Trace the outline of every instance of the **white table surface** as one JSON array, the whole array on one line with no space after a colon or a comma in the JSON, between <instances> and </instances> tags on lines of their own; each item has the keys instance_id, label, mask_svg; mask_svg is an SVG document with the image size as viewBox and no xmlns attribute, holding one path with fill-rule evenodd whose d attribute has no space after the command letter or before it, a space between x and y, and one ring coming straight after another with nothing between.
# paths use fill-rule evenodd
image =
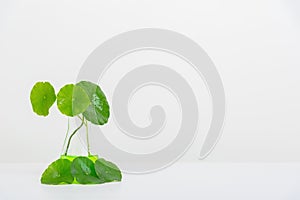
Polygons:
<instances>
[{"instance_id":1,"label":"white table surface","mask_svg":"<svg viewBox=\"0 0 300 200\"><path fill-rule=\"evenodd\" d=\"M210 163L201 162L197 163L177 163L170 167L156 173L140 175L134 175L124 174L122 183L113 183L101 185L77 185L49 186L40 184L39 180L40 176L47 164L0 164L0 200L13 199L38 199L42 200L55 199L84 200L103 199L107 200L114 199L146 200L163 199L199 199L208 200L212 199L233 200L237 199L242 200L300 200L300 163L271 163L267 164L261 163L250 163L246 164L230 163Z\"/></svg>"}]
</instances>

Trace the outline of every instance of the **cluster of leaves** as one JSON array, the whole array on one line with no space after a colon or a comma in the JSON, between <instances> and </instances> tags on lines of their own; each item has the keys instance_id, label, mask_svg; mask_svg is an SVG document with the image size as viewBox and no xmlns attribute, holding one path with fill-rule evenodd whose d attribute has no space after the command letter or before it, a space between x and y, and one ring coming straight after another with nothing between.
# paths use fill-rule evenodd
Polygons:
<instances>
[{"instance_id":1,"label":"cluster of leaves","mask_svg":"<svg viewBox=\"0 0 300 200\"><path fill-rule=\"evenodd\" d=\"M100 184L104 183L117 181L121 181L122 175L118 167L114 164L101 158L99 160L97 157L93 156L86 157L80 156L74 158L67 156L63 156L63 157L53 162L49 166L44 172L41 178L41 183L46 184L54 185L69 184Z\"/></svg>"},{"instance_id":2,"label":"cluster of leaves","mask_svg":"<svg viewBox=\"0 0 300 200\"><path fill-rule=\"evenodd\" d=\"M46 116L49 114L49 110L57 100L57 106L61 113L67 116L72 117L82 114L85 118L87 120L94 124L98 125L102 125L107 123L110 114L109 111L109 105L104 94L98 85L88 81L82 81L76 84L67 84L61 88L56 96L54 88L49 82L37 82L34 86L31 91L30 98L33 110L37 114L42 116Z\"/></svg>"},{"instance_id":3,"label":"cluster of leaves","mask_svg":"<svg viewBox=\"0 0 300 200\"><path fill-rule=\"evenodd\" d=\"M82 81L76 84L68 84L62 87L56 95L54 88L49 82L37 82L33 87L31 91L30 98L33 110L37 115L46 116L49 114L49 110L56 101L59 111L63 114L70 117L78 116L82 121L81 125L73 131L69 138L65 152L63 156L49 165L42 175L41 179L41 183L54 185L63 184L98 184L116 181L121 181L122 175L118 167L112 163L96 156L91 156L89 150L89 144L87 140L89 156L86 157L82 156L75 157L69 156L67 154L71 139L84 124L87 126L87 120L96 125L102 125L107 123L110 114L109 109L109 105L104 94L98 85L87 81ZM86 128L86 133L88 136L88 132Z\"/></svg>"}]
</instances>

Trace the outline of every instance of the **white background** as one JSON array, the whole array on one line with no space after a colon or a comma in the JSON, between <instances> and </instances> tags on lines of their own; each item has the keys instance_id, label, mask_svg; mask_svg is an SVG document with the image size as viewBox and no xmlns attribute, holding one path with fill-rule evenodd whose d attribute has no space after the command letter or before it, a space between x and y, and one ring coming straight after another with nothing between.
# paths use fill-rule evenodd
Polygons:
<instances>
[{"instance_id":1,"label":"white background","mask_svg":"<svg viewBox=\"0 0 300 200\"><path fill-rule=\"evenodd\" d=\"M32 112L29 100L30 89L36 81L43 80L51 81L56 89L69 82L74 82L82 64L90 53L101 43L115 35L135 29L148 27L170 29L188 36L199 44L213 60L223 80L227 101L227 115L222 137L214 151L205 161L252 162L300 162L300 62L299 58L300 46L299 30L300 24L299 16L300 6L293 0L284 0L263 1L259 0L245 1L232 0L224 1L206 1L150 0L70 1L0 1L0 64L1 68L0 79L1 101L0 162L23 162L46 163L58 156L60 152L66 127L66 120L54 107L47 118L39 117ZM182 160L202 162L197 160L202 142L200 136Z\"/></svg>"},{"instance_id":2,"label":"white background","mask_svg":"<svg viewBox=\"0 0 300 200\"><path fill-rule=\"evenodd\" d=\"M127 199L184 199L253 199L294 200L299 199L300 123L300 62L299 58L300 46L300 4L295 0L253 0L249 1L231 0L224 1L220 0L201 1L197 0L129 0L87 1L71 0L32 1L0 0L0 93L0 125L0 199ZM211 155L203 161L197 160L210 114L209 105L204 90L195 96L199 99L201 130L197 139L181 161L166 169L156 173L138 176L125 174L121 183L98 186L62 186L54 187L41 185L39 181L40 175L47 165L60 155L66 127L66 119L53 106L47 118L37 116L32 112L29 97L30 90L35 82L47 80L53 83L57 90L66 83L74 82L83 63L89 54L103 42L115 35L135 29L148 27L169 29L184 34L199 44L213 60L223 80L227 101L226 119L222 137ZM130 104L130 115L137 124L144 125L148 123L147 112ZM102 86L110 100L113 90L109 77L117 81L116 68L111 68L112 75L107 76ZM73 153L82 151L78 138L73 144ZM200 87L195 79L193 89ZM170 97L169 106L176 102ZM194 72L184 71L192 77ZM151 151L148 145L143 151ZM132 147L131 151L136 151L138 146ZM117 145L122 146L123 142L117 141ZM134 96L137 102L141 96ZM139 61L146 60L142 55ZM146 89L139 94L147 93ZM177 119L177 114L171 120ZM137 56L130 61L137 60ZM115 140L118 136L109 139ZM159 94L165 93L157 90Z\"/></svg>"}]
</instances>

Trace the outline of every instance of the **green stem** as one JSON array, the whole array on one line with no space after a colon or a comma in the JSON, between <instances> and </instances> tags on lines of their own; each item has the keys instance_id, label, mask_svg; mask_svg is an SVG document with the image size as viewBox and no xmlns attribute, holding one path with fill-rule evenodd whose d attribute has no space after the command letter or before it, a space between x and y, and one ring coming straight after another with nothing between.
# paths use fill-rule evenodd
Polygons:
<instances>
[{"instance_id":1,"label":"green stem","mask_svg":"<svg viewBox=\"0 0 300 200\"><path fill-rule=\"evenodd\" d=\"M78 128L76 128L70 136L67 144L66 150L64 155L67 156L67 154L70 144L72 138L76 133L84 124L84 117L82 117L82 122Z\"/></svg>"},{"instance_id":2,"label":"green stem","mask_svg":"<svg viewBox=\"0 0 300 200\"><path fill-rule=\"evenodd\" d=\"M70 126L70 122L69 121L70 121L68 117L68 121L67 131L65 136L63 145L61 153L65 150L64 149L67 139L69 132Z\"/></svg>"},{"instance_id":3,"label":"green stem","mask_svg":"<svg viewBox=\"0 0 300 200\"><path fill-rule=\"evenodd\" d=\"M90 150L89 138L88 131L88 124L87 120L85 120L86 134L87 147L88 155L89 157L91 155Z\"/></svg>"}]
</instances>

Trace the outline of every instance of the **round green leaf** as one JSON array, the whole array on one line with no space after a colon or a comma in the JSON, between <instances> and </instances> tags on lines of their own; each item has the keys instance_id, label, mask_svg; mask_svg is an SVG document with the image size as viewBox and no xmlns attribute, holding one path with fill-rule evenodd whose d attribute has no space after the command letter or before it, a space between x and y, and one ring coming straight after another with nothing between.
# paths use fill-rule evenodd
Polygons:
<instances>
[{"instance_id":1,"label":"round green leaf","mask_svg":"<svg viewBox=\"0 0 300 200\"><path fill-rule=\"evenodd\" d=\"M111 162L107 161L102 158L100 159L98 159L95 163L95 169L98 176L101 180L104 180L104 182L121 181L122 177L121 171L119 169L116 165Z\"/></svg>"},{"instance_id":2,"label":"round green leaf","mask_svg":"<svg viewBox=\"0 0 300 200\"><path fill-rule=\"evenodd\" d=\"M37 82L33 87L30 94L30 98L33 110L36 114L43 116L47 116L49 114L49 110L50 108L54 103L56 99L55 91L52 85L48 82Z\"/></svg>"},{"instance_id":3,"label":"round green leaf","mask_svg":"<svg viewBox=\"0 0 300 200\"><path fill-rule=\"evenodd\" d=\"M68 84L63 87L62 87L57 95L57 105L60 112L68 116L75 116L79 114L84 112L89 106L90 102L89 98L87 94L82 88L77 86L73 84Z\"/></svg>"},{"instance_id":4,"label":"round green leaf","mask_svg":"<svg viewBox=\"0 0 300 200\"><path fill-rule=\"evenodd\" d=\"M88 81L82 81L76 84L76 85L84 89L88 96L90 100L91 104L85 111L83 114L86 119L92 123L98 125L102 125L108 122L108 119L110 115L109 109L109 105L108 103L105 95L101 89L97 84L92 83Z\"/></svg>"},{"instance_id":5,"label":"round green leaf","mask_svg":"<svg viewBox=\"0 0 300 200\"><path fill-rule=\"evenodd\" d=\"M43 172L41 179L41 183L46 184L56 185L61 184L70 184L72 183L74 179L71 173L71 161L70 161L66 159L58 159L49 165L47 169Z\"/></svg>"},{"instance_id":6,"label":"round green leaf","mask_svg":"<svg viewBox=\"0 0 300 200\"><path fill-rule=\"evenodd\" d=\"M95 169L94 162L93 162L89 159L86 157L81 156L74 159L71 166L71 172L73 176L74 176L78 183L83 184L97 184L102 183L100 179L98 177L95 171Z\"/></svg>"}]
</instances>

